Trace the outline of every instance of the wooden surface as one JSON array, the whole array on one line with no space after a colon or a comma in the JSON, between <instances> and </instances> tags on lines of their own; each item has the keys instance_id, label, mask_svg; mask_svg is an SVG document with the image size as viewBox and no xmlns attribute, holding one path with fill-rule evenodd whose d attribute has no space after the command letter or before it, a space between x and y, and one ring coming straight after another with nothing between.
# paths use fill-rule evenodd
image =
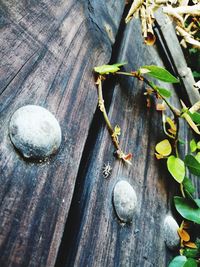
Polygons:
<instances>
[{"instance_id":1,"label":"wooden surface","mask_svg":"<svg viewBox=\"0 0 200 267\"><path fill-rule=\"evenodd\" d=\"M22 1L6 0L0 2L1 22L1 41L0 98L1 124L0 147L1 184L0 189L0 267L21 266L54 266L62 234L70 205L80 161L92 118L96 108L97 97L92 72L94 65L109 61L111 54L111 45L116 34L123 10L124 1L73 1ZM8 136L8 123L13 112L18 108L27 104L37 104L47 108L54 114L60 123L62 130L62 143L59 153L51 159L43 163L28 162L21 157L13 147ZM109 36L105 29L109 29Z\"/></svg>"},{"instance_id":2,"label":"wooden surface","mask_svg":"<svg viewBox=\"0 0 200 267\"><path fill-rule=\"evenodd\" d=\"M131 79L112 79L104 84L105 99L110 118L113 124L119 124L122 130L121 142L124 150L133 153L133 166L127 167L113 157L114 149L101 115L97 108L97 97L92 70L94 66L111 61L129 60L126 69L135 69L144 64L170 65L166 58L163 58L158 47L147 47L142 44L139 21L133 21L127 26L120 24L124 10L124 1L83 1L59 0L27 1L1 0L0 5L0 47L1 51L0 72L0 123L1 127L0 144L0 164L1 168L0 183L0 267L54 267L64 267L75 266L79 267L136 266L143 267L155 266L160 267L165 266L172 254L165 247L163 239L162 224L165 214L170 211L169 187L176 187L154 157L154 144L163 139L160 114L146 108L146 103L143 94L145 85ZM27 104L37 104L47 108L54 114L60 123L63 135L61 147L57 155L46 161L41 163L24 160L11 144L8 134L9 119L16 109ZM112 203L112 191L115 183L122 178L128 180L137 192L138 200L137 211L132 224L124 225L117 220ZM111 176L106 180L102 174L102 167L108 161L113 168ZM187 133L183 125L183 138ZM176 97L174 97L175 104L179 105Z\"/></svg>"}]
</instances>

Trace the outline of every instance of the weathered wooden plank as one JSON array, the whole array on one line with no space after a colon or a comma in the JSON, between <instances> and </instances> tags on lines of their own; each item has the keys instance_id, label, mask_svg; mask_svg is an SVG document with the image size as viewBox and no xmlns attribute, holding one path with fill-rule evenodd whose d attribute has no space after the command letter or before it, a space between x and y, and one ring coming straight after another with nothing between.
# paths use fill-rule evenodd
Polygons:
<instances>
[{"instance_id":1,"label":"weathered wooden plank","mask_svg":"<svg viewBox=\"0 0 200 267\"><path fill-rule=\"evenodd\" d=\"M111 45L114 40L124 7L124 1L71 1L63 0L51 1L47 0L39 1L25 1L3 0L0 4L1 19L0 23L1 27L0 106L1 115L0 120L1 129L0 144L0 165L1 169L0 182L0 267L23 266L53 266L55 261L57 252L70 205L82 152L96 105L97 98L92 73L93 66L109 60L111 53ZM37 104L47 108L56 116L61 125L63 137L59 153L47 161L39 163L24 160L12 145L8 136L8 126L10 117L16 109L27 104Z\"/></svg>"},{"instance_id":2,"label":"weathered wooden plank","mask_svg":"<svg viewBox=\"0 0 200 267\"><path fill-rule=\"evenodd\" d=\"M190 68L188 68L186 60L185 60L183 52L179 44L179 42L175 32L175 30L172 24L172 20L168 19L170 18L164 14L160 11L158 11L156 15L157 28L159 29L158 34L161 41L165 43L166 44L162 44L167 47L168 51L169 59L171 66L180 78L182 82L182 86L191 104L193 104L200 100L200 96L198 91L193 86L195 82L192 72ZM160 32L162 36L160 36L159 32Z\"/></svg>"},{"instance_id":3,"label":"weathered wooden plank","mask_svg":"<svg viewBox=\"0 0 200 267\"><path fill-rule=\"evenodd\" d=\"M166 167L156 160L154 156L154 150L155 144L165 138L162 132L161 115L152 108L147 110L144 95L144 84L130 78L125 78L120 80L114 91L112 102L109 111L109 116L113 125L119 124L122 131L120 138L124 151L133 153L132 166L125 166L111 155L114 149L105 126L100 129L94 148L88 156L80 173L71 208L70 219L66 227L62 250L67 255L64 263L58 262L58 266L93 266L97 267L104 266L120 266L127 267L134 266L157 267L166 266L171 254L165 247L163 231L163 222L166 214L171 211L170 195L177 189L176 185L166 172ZM159 56L156 47L148 47L144 45L140 32L140 23L136 19L127 26L121 46L118 61L128 60L129 64L124 67L128 70L135 70L141 66L153 64L163 66L162 60ZM138 202L137 209L132 224L123 224L118 221L112 203L112 194L114 186L121 178L129 182L137 192ZM109 161L113 169L111 176L105 180L102 171L103 165ZM180 106L173 87L160 83L165 87L170 88L174 93L172 103L178 107ZM186 133L185 128L181 132L183 139ZM105 91L110 89L104 87Z\"/></svg>"}]
</instances>

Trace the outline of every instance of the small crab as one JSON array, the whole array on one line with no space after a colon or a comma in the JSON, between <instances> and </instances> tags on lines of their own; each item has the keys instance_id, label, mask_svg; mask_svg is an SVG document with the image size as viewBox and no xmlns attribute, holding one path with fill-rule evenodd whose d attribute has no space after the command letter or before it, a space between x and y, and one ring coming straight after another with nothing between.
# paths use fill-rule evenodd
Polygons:
<instances>
[{"instance_id":1,"label":"small crab","mask_svg":"<svg viewBox=\"0 0 200 267\"><path fill-rule=\"evenodd\" d=\"M112 171L112 167L111 167L109 162L106 164L104 164L103 169L103 174L106 179L108 176L110 176L110 175Z\"/></svg>"}]
</instances>

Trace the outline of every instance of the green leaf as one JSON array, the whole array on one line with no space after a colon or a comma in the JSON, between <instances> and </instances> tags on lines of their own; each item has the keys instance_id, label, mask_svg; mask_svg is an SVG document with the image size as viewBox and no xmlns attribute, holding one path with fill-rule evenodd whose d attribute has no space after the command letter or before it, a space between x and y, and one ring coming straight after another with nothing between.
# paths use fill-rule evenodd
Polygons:
<instances>
[{"instance_id":1,"label":"green leaf","mask_svg":"<svg viewBox=\"0 0 200 267\"><path fill-rule=\"evenodd\" d=\"M198 152L195 157L195 158L200 164L200 152Z\"/></svg>"},{"instance_id":2,"label":"green leaf","mask_svg":"<svg viewBox=\"0 0 200 267\"><path fill-rule=\"evenodd\" d=\"M200 208L200 199L194 199L195 202L198 207Z\"/></svg>"},{"instance_id":3,"label":"green leaf","mask_svg":"<svg viewBox=\"0 0 200 267\"><path fill-rule=\"evenodd\" d=\"M164 88L156 87L157 90L161 96L168 98L172 96L172 95L171 91L168 90Z\"/></svg>"},{"instance_id":4,"label":"green leaf","mask_svg":"<svg viewBox=\"0 0 200 267\"><path fill-rule=\"evenodd\" d=\"M197 143L197 149L200 149L200 141L198 142Z\"/></svg>"},{"instance_id":5,"label":"green leaf","mask_svg":"<svg viewBox=\"0 0 200 267\"><path fill-rule=\"evenodd\" d=\"M191 152L195 152L197 148L197 145L195 140L193 138L190 142L190 148Z\"/></svg>"},{"instance_id":6,"label":"green leaf","mask_svg":"<svg viewBox=\"0 0 200 267\"><path fill-rule=\"evenodd\" d=\"M200 113L196 112L190 113L192 112L188 112L194 123L195 121L196 124L200 124Z\"/></svg>"},{"instance_id":7,"label":"green leaf","mask_svg":"<svg viewBox=\"0 0 200 267\"><path fill-rule=\"evenodd\" d=\"M191 72L193 73L194 78L200 78L200 72L195 71Z\"/></svg>"},{"instance_id":8,"label":"green leaf","mask_svg":"<svg viewBox=\"0 0 200 267\"><path fill-rule=\"evenodd\" d=\"M194 199L193 195L192 194L194 193L189 192L185 187L184 190L186 194L187 199L189 200L194 207L200 208L200 199Z\"/></svg>"},{"instance_id":9,"label":"green leaf","mask_svg":"<svg viewBox=\"0 0 200 267\"><path fill-rule=\"evenodd\" d=\"M199 256L199 252L198 249L195 249L187 248L183 250L183 255L189 258L195 258Z\"/></svg>"},{"instance_id":10,"label":"green leaf","mask_svg":"<svg viewBox=\"0 0 200 267\"><path fill-rule=\"evenodd\" d=\"M190 155L186 155L185 160L185 164L188 168L191 173L195 175L200 176L200 164L196 158L194 156Z\"/></svg>"},{"instance_id":11,"label":"green leaf","mask_svg":"<svg viewBox=\"0 0 200 267\"><path fill-rule=\"evenodd\" d=\"M185 190L186 190L191 194L193 194L195 192L195 188L193 184L192 183L191 179L190 179L187 177L185 177L183 181L183 186Z\"/></svg>"},{"instance_id":12,"label":"green leaf","mask_svg":"<svg viewBox=\"0 0 200 267\"><path fill-rule=\"evenodd\" d=\"M167 167L170 173L178 183L182 183L183 179L184 181L185 173L185 166L184 162L180 159L175 157L176 156L170 156L167 161Z\"/></svg>"},{"instance_id":13,"label":"green leaf","mask_svg":"<svg viewBox=\"0 0 200 267\"><path fill-rule=\"evenodd\" d=\"M199 203L197 202L196 201L193 197L193 195L189 192L186 190L185 189L186 197L191 203L191 205L197 208L199 207Z\"/></svg>"},{"instance_id":14,"label":"green leaf","mask_svg":"<svg viewBox=\"0 0 200 267\"><path fill-rule=\"evenodd\" d=\"M151 66L143 66L142 69L147 69L149 72L146 73L146 75L150 76L162 81L170 83L179 83L179 80L176 78L170 73L165 69L154 65L149 65Z\"/></svg>"},{"instance_id":15,"label":"green leaf","mask_svg":"<svg viewBox=\"0 0 200 267\"><path fill-rule=\"evenodd\" d=\"M184 267L184 265L187 261L187 258L184 256L176 256L170 263L168 267Z\"/></svg>"},{"instance_id":16,"label":"green leaf","mask_svg":"<svg viewBox=\"0 0 200 267\"><path fill-rule=\"evenodd\" d=\"M155 148L157 153L161 154L159 155L167 156L171 154L172 150L172 149L171 145L167 139L166 139L162 141L157 144Z\"/></svg>"},{"instance_id":17,"label":"green leaf","mask_svg":"<svg viewBox=\"0 0 200 267\"><path fill-rule=\"evenodd\" d=\"M181 215L182 217L186 219L194 222L200 224L200 208L197 207L191 203L192 202L186 199L181 197L175 196L174 199L175 206L177 210Z\"/></svg>"},{"instance_id":18,"label":"green leaf","mask_svg":"<svg viewBox=\"0 0 200 267\"><path fill-rule=\"evenodd\" d=\"M184 265L184 267L197 267L198 266L196 260L191 258L189 258Z\"/></svg>"},{"instance_id":19,"label":"green leaf","mask_svg":"<svg viewBox=\"0 0 200 267\"><path fill-rule=\"evenodd\" d=\"M128 63L126 62L121 62L123 63L118 63L111 65L103 65L95 67L94 70L95 72L100 74L102 75L112 73L118 72L116 71L120 70L120 67Z\"/></svg>"}]
</instances>

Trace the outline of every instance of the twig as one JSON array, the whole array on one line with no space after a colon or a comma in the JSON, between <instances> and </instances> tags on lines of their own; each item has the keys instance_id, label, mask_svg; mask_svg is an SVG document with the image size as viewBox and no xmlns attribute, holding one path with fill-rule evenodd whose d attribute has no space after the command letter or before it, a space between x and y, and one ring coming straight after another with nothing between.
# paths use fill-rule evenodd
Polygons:
<instances>
[{"instance_id":1,"label":"twig","mask_svg":"<svg viewBox=\"0 0 200 267\"><path fill-rule=\"evenodd\" d=\"M112 139L114 145L117 151L117 155L119 159L121 159L125 162L131 165L131 163L129 159L133 156L130 154L126 155L122 150L119 145L119 142L116 134L112 126L108 117L108 115L105 108L103 96L102 89L102 80L104 80L104 77L101 75L100 75L97 80L96 85L97 83L98 93L98 105L101 111L102 112L107 126Z\"/></svg>"},{"instance_id":2,"label":"twig","mask_svg":"<svg viewBox=\"0 0 200 267\"><path fill-rule=\"evenodd\" d=\"M176 26L176 29L180 36L182 36L186 42L200 49L200 42L194 39L191 34L190 34L185 30L182 28L178 26Z\"/></svg>"},{"instance_id":3,"label":"twig","mask_svg":"<svg viewBox=\"0 0 200 267\"><path fill-rule=\"evenodd\" d=\"M189 5L185 6L181 6L173 8L174 7L169 6L163 7L163 12L169 15L173 15L174 13L182 15L185 14L189 14L195 16L200 16L200 4L196 4L198 5L188 6Z\"/></svg>"}]
</instances>

